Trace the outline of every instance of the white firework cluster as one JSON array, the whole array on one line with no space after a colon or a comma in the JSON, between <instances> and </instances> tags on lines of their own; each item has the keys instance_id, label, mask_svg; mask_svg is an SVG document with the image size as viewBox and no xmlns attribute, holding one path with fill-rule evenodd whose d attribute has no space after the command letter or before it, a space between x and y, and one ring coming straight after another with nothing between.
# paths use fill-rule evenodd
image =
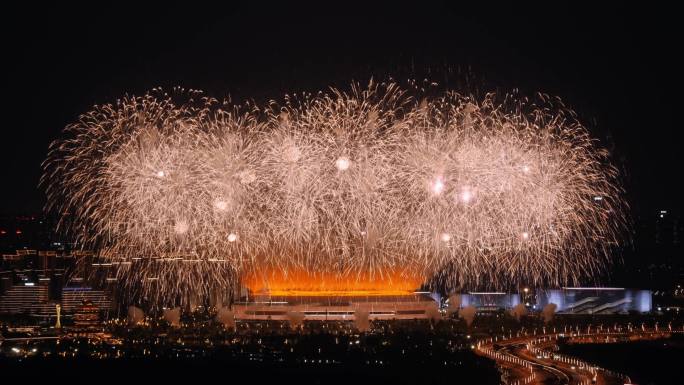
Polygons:
<instances>
[{"instance_id":1,"label":"white firework cluster","mask_svg":"<svg viewBox=\"0 0 684 385\"><path fill-rule=\"evenodd\" d=\"M112 105L97 106L65 129L64 138L54 142L44 166L49 209L61 214L61 225L72 232L80 246L96 250L100 258L107 260L123 284L155 302L186 296L209 296L213 290L231 287L244 273L270 269L352 277L381 277L388 275L454 287L464 285L504 286L513 282L563 284L596 274L607 261L625 226L625 209L615 169L571 111L547 97L539 96L532 102L518 97L489 95L479 98L448 92L429 97L391 83L370 83L366 88L354 84L349 92L335 91L286 97L283 103L235 105L206 97L196 91L177 91L169 96L158 89L141 97L126 97Z\"/></svg>"}]
</instances>

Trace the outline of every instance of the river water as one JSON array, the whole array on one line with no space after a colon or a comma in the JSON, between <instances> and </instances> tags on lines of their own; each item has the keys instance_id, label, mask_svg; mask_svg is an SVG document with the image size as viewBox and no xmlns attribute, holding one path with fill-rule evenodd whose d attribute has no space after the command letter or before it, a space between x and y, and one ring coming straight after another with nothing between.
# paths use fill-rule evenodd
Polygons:
<instances>
[{"instance_id":1,"label":"river water","mask_svg":"<svg viewBox=\"0 0 684 385\"><path fill-rule=\"evenodd\" d=\"M561 353L569 354L598 365L604 368L620 372L628 375L634 383L641 385L679 385L684 384L684 338L680 337L659 340L609 344L577 344L561 346Z\"/></svg>"}]
</instances>

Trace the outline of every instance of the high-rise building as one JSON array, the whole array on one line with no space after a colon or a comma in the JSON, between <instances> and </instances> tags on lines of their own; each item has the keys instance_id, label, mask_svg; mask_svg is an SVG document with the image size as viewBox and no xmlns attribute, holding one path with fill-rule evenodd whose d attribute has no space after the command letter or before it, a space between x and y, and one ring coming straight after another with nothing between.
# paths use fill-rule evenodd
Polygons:
<instances>
[{"instance_id":1,"label":"high-rise building","mask_svg":"<svg viewBox=\"0 0 684 385\"><path fill-rule=\"evenodd\" d=\"M95 306L101 311L106 313L111 310L112 305L111 300L106 291L102 290L97 290L90 287L63 287L61 303L63 313L74 314L83 303L85 301L90 303Z\"/></svg>"},{"instance_id":2,"label":"high-rise building","mask_svg":"<svg viewBox=\"0 0 684 385\"><path fill-rule=\"evenodd\" d=\"M43 285L36 285L30 281L25 284L12 286L9 290L8 289L0 299L0 313L13 314L25 313L30 314L39 314L44 312L51 313L47 308L51 306L54 311L54 305L48 305L48 287Z\"/></svg>"},{"instance_id":3,"label":"high-rise building","mask_svg":"<svg viewBox=\"0 0 684 385\"><path fill-rule=\"evenodd\" d=\"M74 326L78 329L91 329L99 326L100 322L100 308L91 301L89 300L83 300L81 304L77 308L73 316L74 320Z\"/></svg>"}]
</instances>

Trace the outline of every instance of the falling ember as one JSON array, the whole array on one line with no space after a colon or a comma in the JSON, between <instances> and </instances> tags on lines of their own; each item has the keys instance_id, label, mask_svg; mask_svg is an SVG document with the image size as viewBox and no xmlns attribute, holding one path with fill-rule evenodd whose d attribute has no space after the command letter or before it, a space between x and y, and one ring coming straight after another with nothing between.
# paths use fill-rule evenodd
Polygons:
<instances>
[{"instance_id":1,"label":"falling ember","mask_svg":"<svg viewBox=\"0 0 684 385\"><path fill-rule=\"evenodd\" d=\"M123 287L161 304L173 298L209 297L213 290L235 287L250 274L259 276L262 271L279 271L278 290L288 291L288 276L302 283L317 282L342 291L347 284L361 291L379 288L364 281L385 282L396 291L426 283L454 287L488 282L492 286L504 286L515 282L565 284L596 274L608 263L612 248L621 243L626 224L623 191L608 156L571 111L547 97L532 99L486 94L482 98L448 91L431 99L416 88L407 90L393 83L370 83L367 88L354 84L349 91L333 90L260 106L241 106L208 98L197 91L177 91L172 97L158 90L140 97L125 96L115 104L98 105L65 129L64 137L51 144L41 183L47 191L48 209L61 215L61 227L69 227L80 247L98 249Z\"/></svg>"},{"instance_id":2,"label":"falling ember","mask_svg":"<svg viewBox=\"0 0 684 385\"><path fill-rule=\"evenodd\" d=\"M343 156L343 157L338 158L335 163L337 169L341 171L346 171L350 166L350 162L349 158Z\"/></svg>"},{"instance_id":3,"label":"falling ember","mask_svg":"<svg viewBox=\"0 0 684 385\"><path fill-rule=\"evenodd\" d=\"M184 234L188 231L189 227L186 221L182 220L178 221L177 221L174 226L174 231L178 234Z\"/></svg>"},{"instance_id":4,"label":"falling ember","mask_svg":"<svg viewBox=\"0 0 684 385\"><path fill-rule=\"evenodd\" d=\"M460 199L462 202L467 204L468 203L473 199L473 194L469 187L464 187L460 195Z\"/></svg>"},{"instance_id":5,"label":"falling ember","mask_svg":"<svg viewBox=\"0 0 684 385\"><path fill-rule=\"evenodd\" d=\"M226 201L222 200L216 200L214 204L215 208L220 211L226 211L228 207L228 203Z\"/></svg>"},{"instance_id":6,"label":"falling ember","mask_svg":"<svg viewBox=\"0 0 684 385\"><path fill-rule=\"evenodd\" d=\"M241 171L239 175L240 182L243 184L249 184L255 181L256 178L252 172L248 171Z\"/></svg>"},{"instance_id":7,"label":"falling ember","mask_svg":"<svg viewBox=\"0 0 684 385\"><path fill-rule=\"evenodd\" d=\"M287 145L283 152L283 158L286 162L291 163L295 163L299 160L301 156L301 152L300 150L297 146L293 144L288 144L290 145Z\"/></svg>"},{"instance_id":8,"label":"falling ember","mask_svg":"<svg viewBox=\"0 0 684 385\"><path fill-rule=\"evenodd\" d=\"M444 182L443 182L441 177L437 177L431 184L431 190L434 195L440 195L444 189L445 187Z\"/></svg>"}]
</instances>

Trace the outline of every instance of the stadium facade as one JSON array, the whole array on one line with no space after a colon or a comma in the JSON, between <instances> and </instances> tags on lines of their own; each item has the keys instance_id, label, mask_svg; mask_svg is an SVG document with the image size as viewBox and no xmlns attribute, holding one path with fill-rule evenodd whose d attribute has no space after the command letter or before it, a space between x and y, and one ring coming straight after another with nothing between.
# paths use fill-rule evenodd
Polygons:
<instances>
[{"instance_id":1,"label":"stadium facade","mask_svg":"<svg viewBox=\"0 0 684 385\"><path fill-rule=\"evenodd\" d=\"M567 287L560 289L537 289L537 305L541 308L551 303L557 306L556 312L560 314L626 314L631 312L646 313L652 311L652 294L650 290L643 290L607 287Z\"/></svg>"},{"instance_id":2,"label":"stadium facade","mask_svg":"<svg viewBox=\"0 0 684 385\"><path fill-rule=\"evenodd\" d=\"M237 320L290 320L294 317L300 317L305 320L332 321L330 320L352 321L362 314L369 319L376 320L403 319L424 319L436 316L439 311L439 303L427 292L411 292L404 294L395 294L387 295L380 293L367 293L363 295L352 293L333 295L307 295L285 296L258 295L247 301L239 301L232 306Z\"/></svg>"}]
</instances>

